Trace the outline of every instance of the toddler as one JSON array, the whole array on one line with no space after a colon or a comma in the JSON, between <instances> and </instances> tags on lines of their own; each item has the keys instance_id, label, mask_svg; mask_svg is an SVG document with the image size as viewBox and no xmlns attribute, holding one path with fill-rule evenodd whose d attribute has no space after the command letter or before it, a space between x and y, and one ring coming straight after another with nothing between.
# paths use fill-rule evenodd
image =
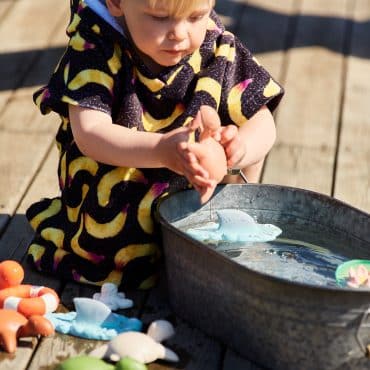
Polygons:
<instances>
[{"instance_id":1,"label":"toddler","mask_svg":"<svg viewBox=\"0 0 370 370\"><path fill-rule=\"evenodd\" d=\"M199 112L202 106L211 107L218 115L213 136L224 149L228 167L252 169L263 161L275 140L275 127L271 113L276 107L283 93L282 89L236 37L225 29L213 9L214 0L71 0L71 19L67 29L69 40L68 46L48 84L35 93L34 100L43 114L53 111L60 115L61 123L56 138L59 154L58 174L61 195L53 199L44 199L32 205L26 215L36 234L28 250L29 260L41 271L76 281L99 285L110 282L124 288L150 288L156 280L160 255L160 236L153 215L158 199L166 194L194 187L203 194L216 185L197 157L196 143L192 144L199 124ZM217 121L223 125L217 128Z\"/></svg>"}]
</instances>

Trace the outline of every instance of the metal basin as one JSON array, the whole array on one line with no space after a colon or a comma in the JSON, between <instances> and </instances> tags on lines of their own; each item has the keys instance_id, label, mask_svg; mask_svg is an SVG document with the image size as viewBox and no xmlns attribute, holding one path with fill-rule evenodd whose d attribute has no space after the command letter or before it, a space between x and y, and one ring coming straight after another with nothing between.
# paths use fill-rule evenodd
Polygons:
<instances>
[{"instance_id":1,"label":"metal basin","mask_svg":"<svg viewBox=\"0 0 370 370\"><path fill-rule=\"evenodd\" d=\"M243 210L256 217L258 222L274 224L282 229L284 238L304 240L342 254L350 259L370 259L370 215L332 198L305 190L273 185L220 185L210 202L201 207L196 192L191 190L177 193L163 200L158 207L158 218L161 223L170 303L176 314L233 348L242 355L269 369L315 369L370 369L369 349L370 339L370 291L334 287L318 286L290 281L252 270L228 258L211 247L192 238L180 230L187 226L214 219L216 210L234 208Z\"/></svg>"}]
</instances>

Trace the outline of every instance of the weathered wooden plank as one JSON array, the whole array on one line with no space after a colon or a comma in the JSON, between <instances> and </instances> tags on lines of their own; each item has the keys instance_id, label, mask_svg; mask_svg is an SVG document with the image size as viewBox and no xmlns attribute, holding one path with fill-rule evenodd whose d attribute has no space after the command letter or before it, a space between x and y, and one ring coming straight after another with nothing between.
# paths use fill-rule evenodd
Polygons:
<instances>
[{"instance_id":1,"label":"weathered wooden plank","mask_svg":"<svg viewBox=\"0 0 370 370\"><path fill-rule=\"evenodd\" d=\"M20 86L30 67L36 60L40 52L38 49L42 49L55 44L53 40L60 45L60 40L65 28L68 19L67 14L68 2L53 0L43 0L35 1L19 0L13 4L0 24L0 43L1 47L0 60L0 69L1 73L0 86L0 113L7 103L12 93L12 90ZM48 22L40 21L48 18Z\"/></svg>"},{"instance_id":2,"label":"weathered wooden plank","mask_svg":"<svg viewBox=\"0 0 370 370\"><path fill-rule=\"evenodd\" d=\"M278 2L271 0L265 0L261 1L257 0L242 0L238 2L238 7L234 12L234 18L233 31L245 44L259 61L269 72L273 76L284 85L285 75L284 63L286 58L286 50L289 46L290 39L295 30L294 25L295 14L297 13L297 6L295 0L285 0ZM237 176L229 176L225 178L225 182L234 183L243 183L243 180ZM261 179L263 182L263 175Z\"/></svg>"},{"instance_id":3,"label":"weathered wooden plank","mask_svg":"<svg viewBox=\"0 0 370 370\"><path fill-rule=\"evenodd\" d=\"M5 214L12 215L34 175L54 141L54 137L58 124L59 119L54 115L46 117L40 115L32 103L31 97L27 95L22 96L18 93L15 104L11 104L3 116L0 117L0 141L1 145L0 150L1 159L0 166L1 171L7 175L0 178L0 204L3 219ZM55 166L53 173L57 170Z\"/></svg>"},{"instance_id":4,"label":"weathered wooden plank","mask_svg":"<svg viewBox=\"0 0 370 370\"><path fill-rule=\"evenodd\" d=\"M247 359L243 358L232 350L228 350L225 356L223 370L261 370L263 369L259 366L247 360Z\"/></svg>"},{"instance_id":5,"label":"weathered wooden plank","mask_svg":"<svg viewBox=\"0 0 370 370\"><path fill-rule=\"evenodd\" d=\"M264 182L294 186L313 190L328 194L331 194L337 137L338 125L341 107L342 79L344 56L343 56L345 40L347 8L346 0L329 0L324 2L320 0L304 0L297 25L297 32L293 42L293 48L288 51L287 68L285 86L287 93L277 115L278 138L277 143L269 155L265 168Z\"/></svg>"},{"instance_id":6,"label":"weathered wooden plank","mask_svg":"<svg viewBox=\"0 0 370 370\"><path fill-rule=\"evenodd\" d=\"M13 259L21 262L24 257L28 245L33 236L33 232L25 218L24 214L18 212L11 220L5 233L0 240L0 261L7 259ZM38 341L35 337L19 340L16 353L13 356L0 351L0 370L16 369L19 370L28 369L28 364L32 356L33 352L37 347ZM61 282L54 278L42 275L32 269L24 260L22 264L25 270L25 276L24 283L39 285L45 285L54 289L59 293L61 286ZM44 176L39 176L30 189L30 194L44 186L46 182ZM26 206L23 202L19 208L23 210ZM47 191L47 186L43 191Z\"/></svg>"},{"instance_id":7,"label":"weathered wooden plank","mask_svg":"<svg viewBox=\"0 0 370 370\"><path fill-rule=\"evenodd\" d=\"M37 170L44 157L46 152L52 143L53 139L50 135L35 133L24 133L20 132L14 133L2 131L0 137L0 158L2 158L0 165L0 172L8 175L0 177L0 202L2 205L2 213L12 215L14 212L33 175Z\"/></svg>"},{"instance_id":8,"label":"weathered wooden plank","mask_svg":"<svg viewBox=\"0 0 370 370\"><path fill-rule=\"evenodd\" d=\"M238 20L235 32L258 59L275 78L282 82L285 53L289 39L289 35L295 30L292 29L294 16L298 9L294 0L284 0L279 2L272 0L245 0L240 2L239 15L235 18Z\"/></svg>"},{"instance_id":9,"label":"weathered wooden plank","mask_svg":"<svg viewBox=\"0 0 370 370\"><path fill-rule=\"evenodd\" d=\"M37 338L24 338L18 341L18 345L17 350L15 354L8 354L0 350L0 370L16 370L14 369L21 370L26 369L33 352L37 345Z\"/></svg>"},{"instance_id":10,"label":"weathered wooden plank","mask_svg":"<svg viewBox=\"0 0 370 370\"><path fill-rule=\"evenodd\" d=\"M14 1L12 0L2 0L0 3L0 21L3 21L3 17L5 17L7 12L9 11L11 6L14 5Z\"/></svg>"},{"instance_id":11,"label":"weathered wooden plank","mask_svg":"<svg viewBox=\"0 0 370 370\"><path fill-rule=\"evenodd\" d=\"M69 2L61 2L57 0L40 0L36 1L20 0L16 0L14 4L4 21L0 24L1 44L1 48L2 52L16 51L43 48L50 43L50 39L54 38L52 25L55 27L61 20L66 11L69 6Z\"/></svg>"},{"instance_id":12,"label":"weathered wooden plank","mask_svg":"<svg viewBox=\"0 0 370 370\"><path fill-rule=\"evenodd\" d=\"M369 112L370 92L370 0L357 0L356 4L351 43L347 66L347 75L340 140L338 154L338 158L334 192L334 196L350 204L370 213L370 116Z\"/></svg>"},{"instance_id":13,"label":"weathered wooden plank","mask_svg":"<svg viewBox=\"0 0 370 370\"><path fill-rule=\"evenodd\" d=\"M175 335L171 338L167 340L164 344L177 353L180 359L180 363L172 364L168 362L158 361L149 365L150 370L188 369L195 370L214 370L220 368L221 359L223 350L221 345L213 339L207 336L199 330L190 326L189 324L174 316L172 311L168 304L167 290L164 276L160 281L160 284L153 289L146 304L141 318L143 322L149 324L153 321L159 319L167 319L173 323L175 330Z\"/></svg>"},{"instance_id":14,"label":"weathered wooden plank","mask_svg":"<svg viewBox=\"0 0 370 370\"><path fill-rule=\"evenodd\" d=\"M51 150L47 153L46 157L42 162L42 164L39 170L36 174L21 203L17 209L17 214L24 214L29 206L33 203L43 198L51 198L57 196L59 193L59 189L57 173L58 156L58 152L55 146L53 144Z\"/></svg>"},{"instance_id":15,"label":"weathered wooden plank","mask_svg":"<svg viewBox=\"0 0 370 370\"><path fill-rule=\"evenodd\" d=\"M0 260L7 258L11 258L19 261L23 261L26 251L26 250L33 237L34 233L26 218L24 213L31 203L40 199L43 197L52 197L56 195L58 190L56 175L57 156L57 152L55 148L53 148L45 160L39 172L31 185L27 190L27 192L21 203L17 209L16 213L12 218L3 236L0 240ZM42 280L42 276L36 272L36 275L28 278L28 282L36 284L38 280ZM31 270L27 272L31 275Z\"/></svg>"},{"instance_id":16,"label":"weathered wooden plank","mask_svg":"<svg viewBox=\"0 0 370 370\"><path fill-rule=\"evenodd\" d=\"M216 1L215 9L217 13L221 18L222 21L225 26L229 31L234 32L237 25L238 15L240 11L240 4L237 2L230 0L224 0L222 1Z\"/></svg>"},{"instance_id":17,"label":"weathered wooden plank","mask_svg":"<svg viewBox=\"0 0 370 370\"><path fill-rule=\"evenodd\" d=\"M8 174L0 178L0 232L8 222L8 215L12 215L24 192L50 146L56 129L56 117L42 118L32 103L32 93L31 88L14 90L22 81L29 85L35 80L36 75L39 82L42 74L45 82L47 81L56 61L56 55L51 59L51 54L32 51L33 45L46 46L51 45L55 42L59 44L65 39L64 31L67 20L67 13L68 3L53 1L53 11L48 18L51 22L39 22L40 15L45 15L52 4L48 1L28 2L22 0L16 2L0 25L0 29L2 53L0 55L0 68L2 75L0 83L0 89L5 85L9 88L0 92L0 151L1 161L0 166L1 172ZM22 21L33 19L32 28L33 32L29 32L28 27L21 27ZM21 49L27 47L32 49L25 54L12 54L14 48ZM6 37L13 28L17 29L21 28L24 31L11 32L12 37ZM57 24L63 23L50 30L50 24ZM23 33L26 29L29 36L25 37ZM45 124L51 120L55 121L51 124ZM44 10L40 10L41 4ZM7 56L11 57L9 61Z\"/></svg>"}]
</instances>

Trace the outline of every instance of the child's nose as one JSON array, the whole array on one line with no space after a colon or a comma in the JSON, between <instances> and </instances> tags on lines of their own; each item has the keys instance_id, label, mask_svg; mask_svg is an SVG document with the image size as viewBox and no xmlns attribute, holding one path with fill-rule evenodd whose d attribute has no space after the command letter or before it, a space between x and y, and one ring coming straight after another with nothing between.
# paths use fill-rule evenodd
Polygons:
<instances>
[{"instance_id":1,"label":"child's nose","mask_svg":"<svg viewBox=\"0 0 370 370\"><path fill-rule=\"evenodd\" d=\"M178 21L174 23L171 28L168 35L169 39L179 41L183 40L187 37L188 33L188 25L186 21Z\"/></svg>"}]
</instances>

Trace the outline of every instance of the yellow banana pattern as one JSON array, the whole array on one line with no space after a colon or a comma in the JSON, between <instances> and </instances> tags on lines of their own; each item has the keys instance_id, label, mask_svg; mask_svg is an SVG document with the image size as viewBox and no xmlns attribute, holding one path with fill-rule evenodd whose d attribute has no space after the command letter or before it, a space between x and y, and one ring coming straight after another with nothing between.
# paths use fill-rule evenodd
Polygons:
<instances>
[{"instance_id":1,"label":"yellow banana pattern","mask_svg":"<svg viewBox=\"0 0 370 370\"><path fill-rule=\"evenodd\" d=\"M175 106L175 107L172 113L169 117L161 119L155 119L148 111L144 111L142 114L142 119L143 125L146 131L151 132L157 132L167 127L172 124L174 120L178 118L184 111L184 106L180 103Z\"/></svg>"},{"instance_id":2,"label":"yellow banana pattern","mask_svg":"<svg viewBox=\"0 0 370 370\"><path fill-rule=\"evenodd\" d=\"M86 171L93 176L95 176L99 166L97 162L92 159L88 157L82 156L81 156L71 161L68 167L68 171L69 181L70 183L76 175L77 172L82 171Z\"/></svg>"},{"instance_id":3,"label":"yellow banana pattern","mask_svg":"<svg viewBox=\"0 0 370 370\"><path fill-rule=\"evenodd\" d=\"M62 205L62 204L59 198L52 200L44 210L36 215L31 220L30 218L30 223L33 229L37 230L41 223L51 217L52 217L60 212Z\"/></svg>"},{"instance_id":4,"label":"yellow banana pattern","mask_svg":"<svg viewBox=\"0 0 370 370\"><path fill-rule=\"evenodd\" d=\"M103 176L99 182L97 190L98 202L100 206L104 207L108 205L113 187L120 183L128 181L132 181L142 183L148 183L142 171L135 168L119 167L110 171Z\"/></svg>"},{"instance_id":5,"label":"yellow banana pattern","mask_svg":"<svg viewBox=\"0 0 370 370\"><path fill-rule=\"evenodd\" d=\"M253 80L252 79L248 79L241 82L231 88L228 98L228 102L227 107L228 105L229 114L233 121L239 126L243 125L247 121L247 117L243 114L242 107L242 100L241 96L245 90Z\"/></svg>"},{"instance_id":6,"label":"yellow banana pattern","mask_svg":"<svg viewBox=\"0 0 370 370\"><path fill-rule=\"evenodd\" d=\"M122 66L121 62L122 54L122 50L118 43L115 43L114 46L114 53L112 57L107 62L111 72L114 75L118 73Z\"/></svg>"},{"instance_id":7,"label":"yellow banana pattern","mask_svg":"<svg viewBox=\"0 0 370 370\"><path fill-rule=\"evenodd\" d=\"M126 246L118 251L114 257L114 261L117 268L122 269L125 265L131 261L136 258L147 256L149 255L157 258L159 252L158 247L155 243L150 243L146 244L142 244L130 245Z\"/></svg>"},{"instance_id":8,"label":"yellow banana pattern","mask_svg":"<svg viewBox=\"0 0 370 370\"><path fill-rule=\"evenodd\" d=\"M191 66L192 69L194 74L198 74L200 72L201 68L202 57L198 48L191 56L188 61L188 65Z\"/></svg>"},{"instance_id":9,"label":"yellow banana pattern","mask_svg":"<svg viewBox=\"0 0 370 370\"><path fill-rule=\"evenodd\" d=\"M44 228L40 233L42 238L53 243L57 248L63 248L64 242L64 231L60 229L54 228Z\"/></svg>"},{"instance_id":10,"label":"yellow banana pattern","mask_svg":"<svg viewBox=\"0 0 370 370\"><path fill-rule=\"evenodd\" d=\"M95 83L95 84L103 86L111 92L113 88L113 81L112 77L108 74L97 69L87 69L78 73L68 85L68 87L71 91L76 90L83 88L87 84Z\"/></svg>"},{"instance_id":11,"label":"yellow banana pattern","mask_svg":"<svg viewBox=\"0 0 370 370\"><path fill-rule=\"evenodd\" d=\"M72 237L71 242L71 248L73 252L77 255L81 257L85 260L90 261L95 264L100 262L104 260L106 258L102 255L97 254L86 250L80 246L79 239L82 234L84 230L84 219L83 214L80 221L80 226L76 234Z\"/></svg>"},{"instance_id":12,"label":"yellow banana pattern","mask_svg":"<svg viewBox=\"0 0 370 370\"><path fill-rule=\"evenodd\" d=\"M83 184L82 187L82 194L80 203L75 207L66 206L66 210L68 219L71 223L73 223L77 222L80 214L80 210L83 203L88 192L89 188L90 187L86 184Z\"/></svg>"},{"instance_id":13,"label":"yellow banana pattern","mask_svg":"<svg viewBox=\"0 0 370 370\"><path fill-rule=\"evenodd\" d=\"M110 238L114 237L121 232L125 224L127 215L127 207L126 207L115 216L113 220L105 223L100 223L96 221L93 217L86 213L84 219L85 224L86 232L92 236L99 239Z\"/></svg>"},{"instance_id":14,"label":"yellow banana pattern","mask_svg":"<svg viewBox=\"0 0 370 370\"><path fill-rule=\"evenodd\" d=\"M61 122L56 138L59 154L58 172L60 195L53 199L44 199L31 205L25 214L36 233L28 251L30 261L39 270L84 283L100 285L110 281L124 288L149 288L155 283L161 254L159 229L152 216L160 197L191 187L186 179L164 168L144 168L116 167L101 163L82 155L74 140L68 114L68 105L74 105L98 110L111 116L114 123L136 131L164 133L188 124L204 103L218 109L222 124L240 126L265 104L274 110L282 95L282 89L234 35L225 30L220 20L213 11L209 20L205 39L201 47L172 67L166 67L158 74L153 74L142 62L130 42L87 6L83 0L71 0L71 21L67 29L69 43L48 84L34 93L34 101L44 115L53 110L61 116ZM194 141L196 136L193 132L190 140Z\"/></svg>"},{"instance_id":15,"label":"yellow banana pattern","mask_svg":"<svg viewBox=\"0 0 370 370\"><path fill-rule=\"evenodd\" d=\"M161 194L163 194L164 190L168 188L168 183L157 183L152 186L148 192L141 201L138 208L138 221L140 225L144 232L148 234L152 234L154 230L153 220L150 216L153 203Z\"/></svg>"},{"instance_id":16,"label":"yellow banana pattern","mask_svg":"<svg viewBox=\"0 0 370 370\"><path fill-rule=\"evenodd\" d=\"M76 32L70 40L70 44L69 42L70 47L77 51L82 51L95 48L95 45L87 41L81 36L79 32Z\"/></svg>"}]
</instances>

